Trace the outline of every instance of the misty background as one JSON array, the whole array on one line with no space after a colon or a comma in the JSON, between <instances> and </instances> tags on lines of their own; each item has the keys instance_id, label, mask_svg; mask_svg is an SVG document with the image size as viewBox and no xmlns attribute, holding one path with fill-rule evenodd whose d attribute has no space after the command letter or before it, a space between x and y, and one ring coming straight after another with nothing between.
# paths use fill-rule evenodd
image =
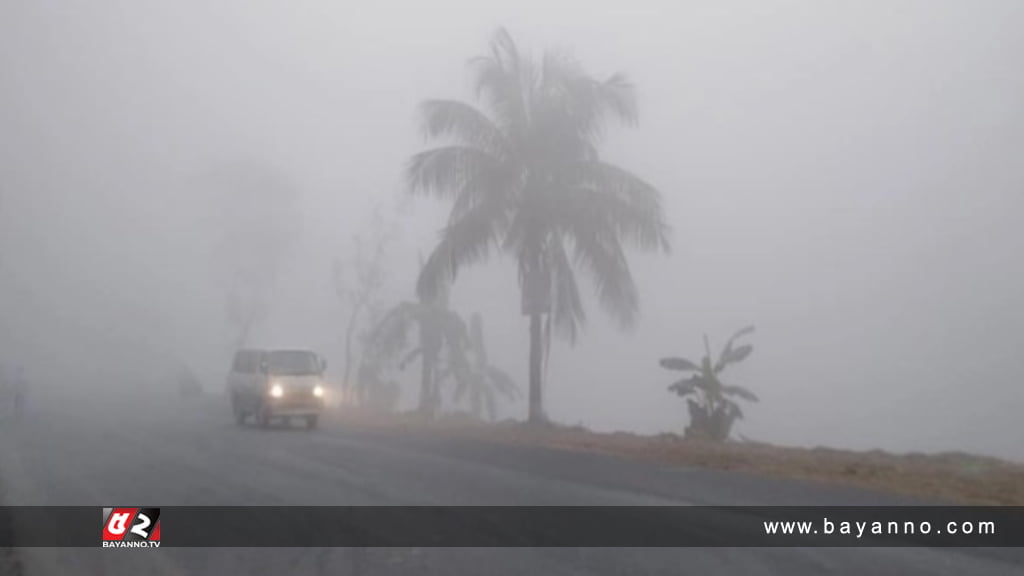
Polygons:
<instances>
[{"instance_id":1,"label":"misty background","mask_svg":"<svg viewBox=\"0 0 1024 576\"><path fill-rule=\"evenodd\" d=\"M225 322L225 296L252 229L276 257L271 309L252 334L260 345L316 348L340 372L346 307L332 288L331 268L379 203L396 226L382 303L412 298L419 254L430 252L448 206L404 195L403 167L422 146L415 108L425 97L472 98L467 59L484 52L493 29L505 25L527 52L567 48L598 76L624 71L638 88L640 125L608 133L606 157L652 182L662 193L674 240L672 256L632 256L643 316L634 331L621 334L591 305L588 328L574 349L556 340L546 385L547 410L554 420L606 430L682 431L686 404L665 390L675 377L656 364L663 355L698 356L705 331L714 346L743 325L756 324L755 353L728 378L761 396L737 428L745 436L774 443L897 450L968 450L1022 459L1024 276L1021 269L1024 129L1023 4L1014 0L859 2L469 2L290 3L286 2L4 2L0 13L0 364L22 363L39 386L169 386L178 361L189 361L212 392L222 388L233 338ZM492 359L526 387L527 319L520 316L515 269L505 258L461 272L451 299L458 312L482 312ZM402 401L414 401L414 373ZM523 418L523 402L503 412Z\"/></svg>"}]
</instances>

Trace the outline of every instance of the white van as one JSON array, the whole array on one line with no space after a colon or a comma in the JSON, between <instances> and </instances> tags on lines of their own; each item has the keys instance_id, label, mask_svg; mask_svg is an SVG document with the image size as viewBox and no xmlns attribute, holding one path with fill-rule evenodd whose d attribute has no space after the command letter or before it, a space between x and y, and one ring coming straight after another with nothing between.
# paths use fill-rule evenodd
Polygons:
<instances>
[{"instance_id":1,"label":"white van","mask_svg":"<svg viewBox=\"0 0 1024 576\"><path fill-rule=\"evenodd\" d=\"M227 385L233 413L237 424L242 425L250 415L263 427L275 419L287 421L294 419L304 420L308 428L315 428L324 407L326 361L314 352L306 350L274 350L244 349L236 352L228 379Z\"/></svg>"}]
</instances>

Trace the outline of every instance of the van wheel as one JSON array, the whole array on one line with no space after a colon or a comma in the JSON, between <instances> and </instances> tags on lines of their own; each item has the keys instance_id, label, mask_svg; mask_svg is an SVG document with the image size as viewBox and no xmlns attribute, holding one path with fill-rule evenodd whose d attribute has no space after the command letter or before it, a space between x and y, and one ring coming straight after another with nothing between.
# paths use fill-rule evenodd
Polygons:
<instances>
[{"instance_id":1,"label":"van wheel","mask_svg":"<svg viewBox=\"0 0 1024 576\"><path fill-rule=\"evenodd\" d=\"M316 429L318 424L318 417L315 415L311 415L306 417L306 425L307 429Z\"/></svg>"}]
</instances>

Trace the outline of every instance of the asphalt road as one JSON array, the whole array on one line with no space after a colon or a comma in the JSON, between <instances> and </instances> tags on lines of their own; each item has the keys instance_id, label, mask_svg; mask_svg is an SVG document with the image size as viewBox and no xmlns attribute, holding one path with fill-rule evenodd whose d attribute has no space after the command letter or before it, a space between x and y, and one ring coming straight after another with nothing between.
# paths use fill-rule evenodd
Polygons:
<instances>
[{"instance_id":1,"label":"asphalt road","mask_svg":"<svg viewBox=\"0 0 1024 576\"><path fill-rule=\"evenodd\" d=\"M320 430L238 428L219 397L184 403L173 397L150 397L140 392L132 397L37 397L24 421L0 421L0 487L7 505L72 505L105 506L136 502L151 506L206 505L852 505L907 503L875 494L712 471L662 467L605 456L566 453L367 431L328 421ZM630 574L774 574L973 575L1024 574L1019 553L979 554L974 551L888 548L780 549L437 549L174 549L117 551L98 549L20 549L19 557L28 575L213 574L493 575ZM16 573L13 565L0 556L0 572Z\"/></svg>"}]
</instances>

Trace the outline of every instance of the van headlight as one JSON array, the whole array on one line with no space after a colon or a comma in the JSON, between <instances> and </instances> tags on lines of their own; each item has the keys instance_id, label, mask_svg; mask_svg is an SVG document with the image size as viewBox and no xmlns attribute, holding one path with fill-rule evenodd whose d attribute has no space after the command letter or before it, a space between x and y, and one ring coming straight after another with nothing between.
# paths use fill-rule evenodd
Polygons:
<instances>
[{"instance_id":1,"label":"van headlight","mask_svg":"<svg viewBox=\"0 0 1024 576\"><path fill-rule=\"evenodd\" d=\"M279 384L274 384L270 389L270 396L274 398L281 398L284 392L283 387Z\"/></svg>"},{"instance_id":2,"label":"van headlight","mask_svg":"<svg viewBox=\"0 0 1024 576\"><path fill-rule=\"evenodd\" d=\"M316 385L313 389L313 395L318 398L322 398L324 395L324 390L322 386L318 385Z\"/></svg>"}]
</instances>

